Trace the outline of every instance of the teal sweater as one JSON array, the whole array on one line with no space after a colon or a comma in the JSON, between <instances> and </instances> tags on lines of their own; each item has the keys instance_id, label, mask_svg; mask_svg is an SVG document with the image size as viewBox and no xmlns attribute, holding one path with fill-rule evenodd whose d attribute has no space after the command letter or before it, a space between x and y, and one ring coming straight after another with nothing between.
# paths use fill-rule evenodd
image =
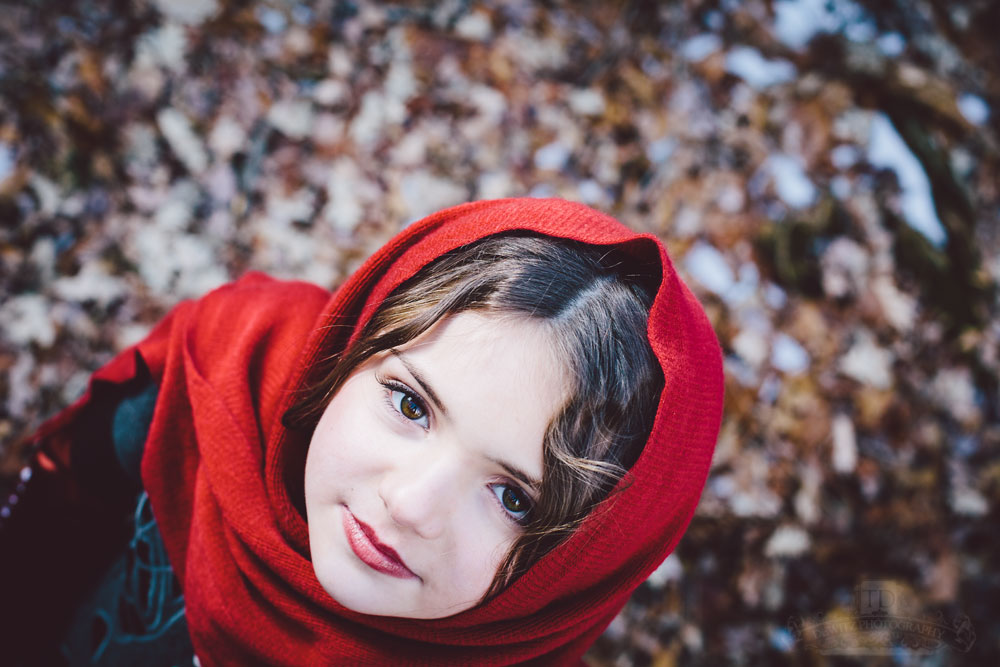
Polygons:
<instances>
[{"instance_id":1,"label":"teal sweater","mask_svg":"<svg viewBox=\"0 0 1000 667\"><path fill-rule=\"evenodd\" d=\"M139 492L133 513L132 536L123 550L77 609L59 650L66 665L73 667L141 665L154 667L192 664L193 652L184 617L184 599L169 562L145 492ZM113 409L110 428L115 458L125 475L141 488L140 465L147 432L152 419L158 387L150 381L145 388L121 399Z\"/></svg>"}]
</instances>

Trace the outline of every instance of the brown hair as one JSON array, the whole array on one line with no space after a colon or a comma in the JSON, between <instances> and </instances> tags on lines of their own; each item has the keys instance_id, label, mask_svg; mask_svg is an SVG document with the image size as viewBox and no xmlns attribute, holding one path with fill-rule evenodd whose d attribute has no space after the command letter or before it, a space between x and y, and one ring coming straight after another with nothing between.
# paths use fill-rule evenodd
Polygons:
<instances>
[{"instance_id":1,"label":"brown hair","mask_svg":"<svg viewBox=\"0 0 1000 667\"><path fill-rule=\"evenodd\" d=\"M549 425L543 443L543 475L538 495L523 522L523 531L503 561L485 597L491 597L563 540L617 483L639 456L651 429L664 379L646 338L648 312L659 273L616 250L566 240L523 234L490 236L440 256L394 290L367 323L357 340L339 357L326 377L307 391L285 416L286 423L315 425L324 408L354 369L376 354L410 342L446 316L469 310L520 316L546 324L572 380L570 394Z\"/></svg>"}]
</instances>

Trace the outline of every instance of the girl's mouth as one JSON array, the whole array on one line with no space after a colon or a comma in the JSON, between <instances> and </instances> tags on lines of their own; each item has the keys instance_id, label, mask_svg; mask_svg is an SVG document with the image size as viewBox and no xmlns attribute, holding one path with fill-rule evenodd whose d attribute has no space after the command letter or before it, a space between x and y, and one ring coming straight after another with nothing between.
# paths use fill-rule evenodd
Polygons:
<instances>
[{"instance_id":1,"label":"girl's mouth","mask_svg":"<svg viewBox=\"0 0 1000 667\"><path fill-rule=\"evenodd\" d=\"M346 505L342 514L344 530L349 544L355 554L360 560L373 569L379 572L403 579L420 578L409 569L395 550L379 541L374 531L371 527L357 519Z\"/></svg>"}]
</instances>

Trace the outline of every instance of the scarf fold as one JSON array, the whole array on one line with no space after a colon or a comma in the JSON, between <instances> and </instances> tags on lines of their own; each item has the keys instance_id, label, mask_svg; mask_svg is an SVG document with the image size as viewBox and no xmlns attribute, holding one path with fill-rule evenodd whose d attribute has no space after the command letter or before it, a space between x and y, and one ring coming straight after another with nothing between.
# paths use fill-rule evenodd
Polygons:
<instances>
[{"instance_id":1,"label":"scarf fold","mask_svg":"<svg viewBox=\"0 0 1000 667\"><path fill-rule=\"evenodd\" d=\"M254 272L195 301L180 304L134 349L123 353L94 377L118 381L129 376L137 349L161 386L142 464L142 476L172 564L184 591L188 626L201 665L254 664L574 664L625 603L632 591L668 556L687 527L704 486L721 419L723 382L720 349L704 311L677 275L662 244L653 236L634 233L612 218L579 204L553 199L510 199L476 202L447 209L409 226L370 258L333 294L306 283L277 281ZM631 260L657 269L661 281L649 316L648 339L666 378L651 436L626 481L584 521L580 529L492 600L454 616L430 621L369 616L342 608L319 586L310 563L306 523L289 488L289 480L301 479L310 434L284 428L280 419L300 389L315 381L331 355L343 350L394 288L445 252L492 234L520 230L622 249Z\"/></svg>"}]
</instances>

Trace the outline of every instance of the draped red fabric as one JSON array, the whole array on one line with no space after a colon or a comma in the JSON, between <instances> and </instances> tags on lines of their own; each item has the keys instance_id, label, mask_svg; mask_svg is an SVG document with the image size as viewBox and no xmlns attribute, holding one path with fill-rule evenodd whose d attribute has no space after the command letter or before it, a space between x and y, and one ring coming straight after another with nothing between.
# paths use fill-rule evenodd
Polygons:
<instances>
[{"instance_id":1,"label":"draped red fabric","mask_svg":"<svg viewBox=\"0 0 1000 667\"><path fill-rule=\"evenodd\" d=\"M137 348L161 386L142 466L143 479L171 561L184 590L188 627L201 665L408 664L574 664L625 603L631 592L666 558L686 529L704 486L720 423L723 387L720 349L704 311L677 275L662 244L653 236L636 234L608 216L579 204L553 199L510 199L471 203L444 210L409 226L377 252L334 295L304 283L280 282L255 273L175 309ZM284 428L281 419L299 389L311 381L320 361L343 348L391 290L439 255L490 234L521 229L606 246L617 246L636 261L660 267L663 275L650 314L648 337L666 378L652 435L622 488L594 511L578 531L497 596L479 606L445 619L417 620L368 616L343 609L318 585L309 558L307 527L286 482L300 477L310 434ZM129 376L135 357L127 351L98 374L109 380Z\"/></svg>"}]
</instances>

